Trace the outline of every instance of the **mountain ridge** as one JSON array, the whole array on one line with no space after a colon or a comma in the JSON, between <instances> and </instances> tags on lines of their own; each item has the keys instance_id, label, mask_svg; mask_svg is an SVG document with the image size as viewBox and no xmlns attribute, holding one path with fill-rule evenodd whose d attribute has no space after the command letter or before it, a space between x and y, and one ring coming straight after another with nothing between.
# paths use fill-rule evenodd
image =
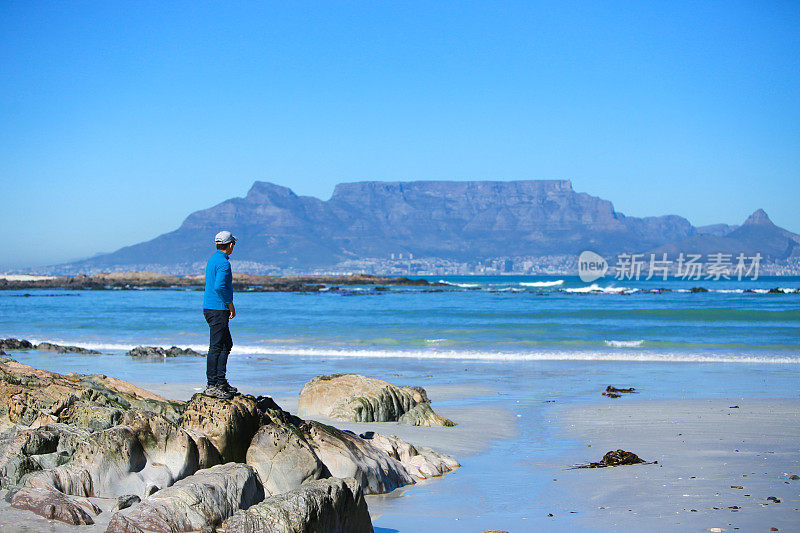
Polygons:
<instances>
[{"instance_id":1,"label":"mountain ridge","mask_svg":"<svg viewBox=\"0 0 800 533\"><path fill-rule=\"evenodd\" d=\"M616 211L610 201L574 190L570 180L469 181L426 181L400 182L367 181L337 184L329 200L297 195L290 188L263 181L255 181L244 197L229 198L214 206L191 213L177 229L148 241L74 263L75 267L111 268L152 263L185 264L205 261L212 246L211 237L222 228L230 230L240 239L235 259L285 268L304 269L331 266L346 260L387 257L398 254L466 261L489 257L575 255L588 248L604 255L626 252L673 249L677 243L707 245L718 244L749 249L759 239L769 243L771 253L787 255L794 253L785 240L800 243L800 237L773 225L763 210L756 211L741 227L713 225L715 234L702 233L682 216L630 217Z\"/></svg>"}]
</instances>

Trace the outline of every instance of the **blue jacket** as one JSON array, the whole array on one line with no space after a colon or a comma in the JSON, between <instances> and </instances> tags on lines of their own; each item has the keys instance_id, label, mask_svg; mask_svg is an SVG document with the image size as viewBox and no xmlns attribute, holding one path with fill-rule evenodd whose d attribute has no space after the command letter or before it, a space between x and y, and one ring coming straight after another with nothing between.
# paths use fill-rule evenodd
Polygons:
<instances>
[{"instance_id":1,"label":"blue jacket","mask_svg":"<svg viewBox=\"0 0 800 533\"><path fill-rule=\"evenodd\" d=\"M227 304L233 302L232 277L231 266L227 256L224 252L217 250L207 262L205 284L203 307L205 309L223 310L227 309Z\"/></svg>"}]
</instances>

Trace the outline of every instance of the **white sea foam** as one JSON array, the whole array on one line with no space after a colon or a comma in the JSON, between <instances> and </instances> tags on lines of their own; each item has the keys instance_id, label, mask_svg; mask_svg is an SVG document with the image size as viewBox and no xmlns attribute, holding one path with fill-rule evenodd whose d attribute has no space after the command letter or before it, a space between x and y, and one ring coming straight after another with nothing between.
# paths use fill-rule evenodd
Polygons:
<instances>
[{"instance_id":1,"label":"white sea foam","mask_svg":"<svg viewBox=\"0 0 800 533\"><path fill-rule=\"evenodd\" d=\"M232 356L276 355L280 356L388 358L440 359L494 361L615 361L717 363L800 364L800 356L778 357L770 357L746 355L737 356L726 353L708 353L704 354L680 352L654 352L629 350L617 351L567 350L512 352L461 350L443 350L434 348L413 350L361 349L339 349L320 347L294 347L270 345L234 345ZM101 343L62 341L50 339L49 342L72 345L104 352L123 352L131 349L136 345L125 343ZM203 354L207 349L207 345L185 344L175 344L181 348L191 348ZM34 344L44 341L31 339ZM435 341L446 339L431 339Z\"/></svg>"},{"instance_id":2,"label":"white sea foam","mask_svg":"<svg viewBox=\"0 0 800 533\"><path fill-rule=\"evenodd\" d=\"M573 293L628 293L637 292L639 289L623 287L602 287L597 284L592 284L592 285L584 287L560 289L564 292Z\"/></svg>"},{"instance_id":3,"label":"white sea foam","mask_svg":"<svg viewBox=\"0 0 800 533\"><path fill-rule=\"evenodd\" d=\"M604 342L606 346L613 347L639 347L646 341L642 340L605 340Z\"/></svg>"},{"instance_id":4,"label":"white sea foam","mask_svg":"<svg viewBox=\"0 0 800 533\"><path fill-rule=\"evenodd\" d=\"M439 283L452 286L455 286L463 288L475 288L481 286L478 284L463 283L459 283L449 282L441 279L437 282Z\"/></svg>"},{"instance_id":5,"label":"white sea foam","mask_svg":"<svg viewBox=\"0 0 800 533\"><path fill-rule=\"evenodd\" d=\"M711 292L722 293L744 293L744 289L716 289Z\"/></svg>"},{"instance_id":6,"label":"white sea foam","mask_svg":"<svg viewBox=\"0 0 800 533\"><path fill-rule=\"evenodd\" d=\"M528 282L520 282L520 286L531 287L551 287L563 285L564 280L557 280L553 281Z\"/></svg>"}]
</instances>

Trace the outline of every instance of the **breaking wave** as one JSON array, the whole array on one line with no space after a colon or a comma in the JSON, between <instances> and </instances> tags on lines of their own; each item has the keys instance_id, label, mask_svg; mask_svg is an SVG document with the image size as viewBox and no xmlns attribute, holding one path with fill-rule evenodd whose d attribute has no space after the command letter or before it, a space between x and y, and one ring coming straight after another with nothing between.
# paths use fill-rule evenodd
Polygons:
<instances>
[{"instance_id":1,"label":"breaking wave","mask_svg":"<svg viewBox=\"0 0 800 533\"><path fill-rule=\"evenodd\" d=\"M446 285L459 287L464 288L475 288L480 287L480 284L462 283L449 282L444 280L439 280L438 283Z\"/></svg>"},{"instance_id":2,"label":"breaking wave","mask_svg":"<svg viewBox=\"0 0 800 533\"><path fill-rule=\"evenodd\" d=\"M621 351L583 350L499 351L465 350L417 349L367 349L271 346L265 345L235 345L231 355L239 357L270 355L285 356L330 357L442 359L492 361L624 361L657 362L783 364L800 364L800 356L787 356L773 357L747 354L737 355L729 353L689 353L682 351L665 352L625 350ZM51 340L47 341L61 343L106 352L126 352L136 345L127 343L77 342ZM604 341L608 343L631 343L629 344L606 344L612 347L638 348L645 340L637 341ZM207 349L207 345L191 344L177 344L181 348L190 348L202 353ZM34 344L45 341L30 339ZM443 339L430 339L435 342Z\"/></svg>"},{"instance_id":3,"label":"breaking wave","mask_svg":"<svg viewBox=\"0 0 800 533\"><path fill-rule=\"evenodd\" d=\"M604 343L606 346L613 347L626 347L624 348L633 347L639 347L643 345L645 341L643 340L605 340Z\"/></svg>"},{"instance_id":4,"label":"breaking wave","mask_svg":"<svg viewBox=\"0 0 800 533\"><path fill-rule=\"evenodd\" d=\"M559 286L563 285L564 281L563 278L559 280L552 281L530 282L520 282L520 285L526 287L543 287L541 288Z\"/></svg>"}]
</instances>

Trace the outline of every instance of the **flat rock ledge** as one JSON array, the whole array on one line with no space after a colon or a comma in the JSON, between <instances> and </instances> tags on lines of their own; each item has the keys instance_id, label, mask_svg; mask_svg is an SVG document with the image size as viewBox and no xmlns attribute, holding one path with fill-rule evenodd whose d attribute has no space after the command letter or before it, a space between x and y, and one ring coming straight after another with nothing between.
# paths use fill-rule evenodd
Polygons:
<instances>
[{"instance_id":1,"label":"flat rock ledge","mask_svg":"<svg viewBox=\"0 0 800 533\"><path fill-rule=\"evenodd\" d=\"M118 379L100 375L60 374L39 370L6 357L0 358L0 487L8 489L11 506L72 525L91 525L102 511L93 501L94 497L116 500L107 531L113 533L203 531L372 532L364 495L386 493L398 487L446 474L460 466L454 459L427 448L416 447L394 436L371 433L362 435L298 417L281 409L271 398L238 395L229 401L196 395L188 402L171 401Z\"/></svg>"},{"instance_id":2,"label":"flat rock ledge","mask_svg":"<svg viewBox=\"0 0 800 533\"><path fill-rule=\"evenodd\" d=\"M308 381L301 390L299 400L299 415L304 417L317 416L324 416L334 420L358 422L398 422L405 425L422 426L455 426L454 422L433 412L426 391L421 387L400 387L379 379L355 374L319 375Z\"/></svg>"}]
</instances>

